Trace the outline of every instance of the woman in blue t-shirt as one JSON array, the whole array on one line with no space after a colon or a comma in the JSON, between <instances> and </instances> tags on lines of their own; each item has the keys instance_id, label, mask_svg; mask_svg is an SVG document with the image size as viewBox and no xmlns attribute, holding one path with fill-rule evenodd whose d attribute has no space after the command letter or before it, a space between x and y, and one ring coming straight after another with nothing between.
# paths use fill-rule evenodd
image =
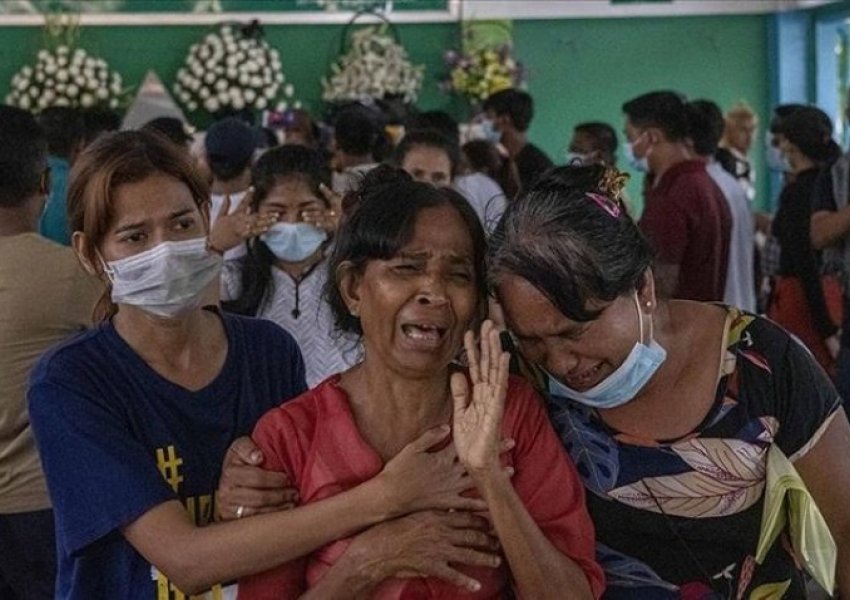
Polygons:
<instances>
[{"instance_id":1,"label":"woman in blue t-shirt","mask_svg":"<svg viewBox=\"0 0 850 600\"><path fill-rule=\"evenodd\" d=\"M379 521L426 508L482 508L483 502L459 496L467 484L460 476L461 466L425 450L446 436L446 431L429 431L390 462L380 475L346 493L306 507L214 525L220 466L233 439L248 433L263 413L306 389L302 356L291 336L271 322L221 313L216 306L221 257L207 247L208 191L181 150L154 134L124 131L101 138L82 154L71 178L68 200L74 247L85 268L103 278L108 292L101 305L102 325L48 352L34 370L29 395L30 413L54 508L59 556L57 598L171 598L218 588L238 577L268 569ZM293 490L277 490L266 495L271 504L281 506L295 501ZM260 232L269 226L268 216L244 215L244 226ZM463 518L462 529L480 527L476 520ZM487 555L486 551L468 548L471 555ZM244 505L239 505L234 516L242 516Z\"/></svg>"}]
</instances>

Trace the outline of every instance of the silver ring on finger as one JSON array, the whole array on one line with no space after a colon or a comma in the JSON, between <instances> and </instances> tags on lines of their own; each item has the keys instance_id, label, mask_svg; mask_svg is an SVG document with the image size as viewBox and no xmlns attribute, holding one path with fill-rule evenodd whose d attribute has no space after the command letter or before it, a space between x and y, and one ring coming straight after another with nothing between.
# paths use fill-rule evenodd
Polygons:
<instances>
[{"instance_id":1,"label":"silver ring on finger","mask_svg":"<svg viewBox=\"0 0 850 600\"><path fill-rule=\"evenodd\" d=\"M243 505L239 505L235 510L235 515L237 519L238 519L242 518L244 514L245 506Z\"/></svg>"}]
</instances>

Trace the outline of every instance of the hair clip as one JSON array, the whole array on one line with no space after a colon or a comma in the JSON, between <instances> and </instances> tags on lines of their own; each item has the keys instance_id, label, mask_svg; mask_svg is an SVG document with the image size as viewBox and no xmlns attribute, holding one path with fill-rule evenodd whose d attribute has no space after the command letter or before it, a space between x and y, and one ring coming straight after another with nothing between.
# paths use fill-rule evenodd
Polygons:
<instances>
[{"instance_id":1,"label":"hair clip","mask_svg":"<svg viewBox=\"0 0 850 600\"><path fill-rule=\"evenodd\" d=\"M599 185L600 190L618 202L622 200L622 193L630 177L628 173L622 172L612 167L608 167L605 171L600 180Z\"/></svg>"},{"instance_id":2,"label":"hair clip","mask_svg":"<svg viewBox=\"0 0 850 600\"><path fill-rule=\"evenodd\" d=\"M600 193L594 192L587 192L586 197L590 199L606 212L606 213L615 218L619 218L622 214L622 210L619 204L610 198Z\"/></svg>"}]
</instances>

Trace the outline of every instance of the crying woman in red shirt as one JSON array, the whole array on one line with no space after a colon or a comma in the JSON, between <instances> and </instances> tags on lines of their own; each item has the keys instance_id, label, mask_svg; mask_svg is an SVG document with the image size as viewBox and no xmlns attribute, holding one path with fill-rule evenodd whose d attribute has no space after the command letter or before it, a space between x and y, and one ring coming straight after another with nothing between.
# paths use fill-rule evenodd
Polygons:
<instances>
[{"instance_id":1,"label":"crying woman in red shirt","mask_svg":"<svg viewBox=\"0 0 850 600\"><path fill-rule=\"evenodd\" d=\"M297 490L303 505L337 495L377 475L389 461L426 430L443 426L443 441L434 445L432 469L445 469L447 477L467 478L470 492L486 501L486 513L426 511L388 520L275 569L240 581L239 598L374 598L392 600L505 597L590 599L599 597L603 588L603 574L594 559L594 536L579 478L551 427L539 398L527 383L508 376L508 355L502 352L497 331L485 320L478 343L468 330L480 321L486 309L484 232L472 208L452 190L414 182L397 170L384 168L371 172L339 231L330 264L328 298L340 330L362 336L362 362L262 417L252 436L265 457L264 468L282 472ZM452 363L464 345L469 368Z\"/></svg>"}]
</instances>

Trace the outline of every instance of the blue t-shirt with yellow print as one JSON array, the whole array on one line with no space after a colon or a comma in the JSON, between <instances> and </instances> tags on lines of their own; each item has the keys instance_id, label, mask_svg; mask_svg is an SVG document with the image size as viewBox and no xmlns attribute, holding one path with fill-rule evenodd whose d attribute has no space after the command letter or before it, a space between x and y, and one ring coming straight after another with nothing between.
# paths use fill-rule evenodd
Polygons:
<instances>
[{"instance_id":1,"label":"blue t-shirt with yellow print","mask_svg":"<svg viewBox=\"0 0 850 600\"><path fill-rule=\"evenodd\" d=\"M110 322L103 324L51 350L39 362L32 375L28 398L31 419L55 511L58 562L57 599L167 600L185 597L126 541L119 531L150 509L168 500L179 499L197 525L205 525L214 518L214 495L223 458L230 443L239 436L248 435L261 414L306 390L301 353L290 335L271 322L220 313L229 342L226 360L218 376L206 388L192 392L161 377L119 336ZM222 597L220 586L209 597Z\"/></svg>"}]
</instances>

